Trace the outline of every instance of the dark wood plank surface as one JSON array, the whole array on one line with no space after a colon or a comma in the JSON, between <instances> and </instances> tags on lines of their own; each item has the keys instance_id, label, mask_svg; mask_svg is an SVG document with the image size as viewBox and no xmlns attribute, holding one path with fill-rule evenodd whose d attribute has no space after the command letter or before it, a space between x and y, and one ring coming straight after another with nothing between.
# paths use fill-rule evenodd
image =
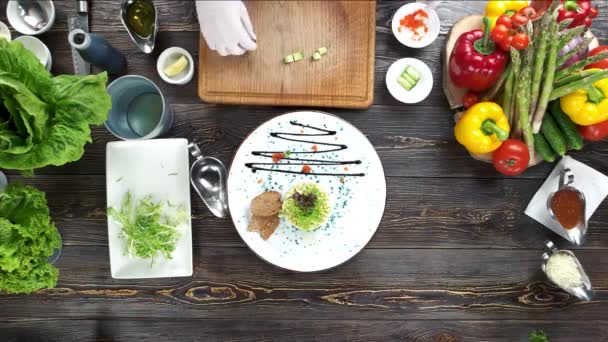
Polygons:
<instances>
[{"instance_id":1,"label":"dark wood plank surface","mask_svg":"<svg viewBox=\"0 0 608 342\"><path fill-rule=\"evenodd\" d=\"M378 1L377 6L375 98L370 110L327 110L358 126L376 147L387 174L388 197L385 215L379 230L364 251L337 269L311 274L298 274L279 270L257 258L241 241L230 220L216 220L193 193L194 277L129 281L111 279L109 268L105 192L105 143L115 140L103 127L93 128L93 141L80 161L63 166L37 170L35 177L26 178L9 171L10 179L33 185L46 192L53 217L62 234L65 246L58 264L61 278L57 288L28 295L0 295L0 341L224 341L228 340L289 341L526 341L529 330L544 329L553 341L608 341L608 232L608 204L603 203L590 221L589 241L575 252L586 267L596 289L596 300L583 304L547 282L540 269L542 242L548 238L567 248L572 246L523 214L526 205L554 165L537 165L519 177L507 178L496 173L491 165L473 161L452 137L453 120L440 86L440 56L446 33L452 23L466 13L480 12L484 1L443 1L437 10L442 20L442 33L432 46L419 50L404 48L390 33L390 18L403 1ZM259 124L290 109L274 107L223 106L199 102L195 82L182 87L163 84L156 72L155 59L164 48L177 45L186 48L198 59L198 26L192 1L156 0L160 15L161 29L155 52L148 57L134 47L118 18L117 0L91 0L91 30L101 34L127 55L130 73L146 75L160 86L175 110L175 124L167 136L184 137L198 142L206 154L217 156L228 164L242 139ZM406 55L424 60L433 70L436 85L428 99L417 105L402 105L392 98L383 85L385 72L393 61ZM52 49L54 74L73 72L67 38L67 17L75 12L75 1L54 1L59 11L53 30L41 37ZM608 141L588 144L572 156L604 173L608 173ZM608 38L608 1L597 1L601 14L594 24L594 31L604 43ZM5 0L0 1L0 20L5 21Z\"/></svg>"}]
</instances>

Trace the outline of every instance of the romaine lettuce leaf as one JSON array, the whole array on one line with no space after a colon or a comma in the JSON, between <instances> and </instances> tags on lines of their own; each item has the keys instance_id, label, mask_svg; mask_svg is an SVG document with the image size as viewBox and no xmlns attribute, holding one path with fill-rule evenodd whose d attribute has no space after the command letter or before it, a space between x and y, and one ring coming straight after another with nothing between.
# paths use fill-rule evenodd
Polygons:
<instances>
[{"instance_id":1,"label":"romaine lettuce leaf","mask_svg":"<svg viewBox=\"0 0 608 342\"><path fill-rule=\"evenodd\" d=\"M8 42L0 39L0 101L6 109L0 117L0 168L14 169L27 171L50 165L58 166L80 159L84 152L84 145L91 140L89 125L99 125L104 122L111 107L111 99L106 89L107 73L86 76L74 75L66 75L54 77L46 71L33 54L22 47L19 42Z\"/></svg>"}]
</instances>

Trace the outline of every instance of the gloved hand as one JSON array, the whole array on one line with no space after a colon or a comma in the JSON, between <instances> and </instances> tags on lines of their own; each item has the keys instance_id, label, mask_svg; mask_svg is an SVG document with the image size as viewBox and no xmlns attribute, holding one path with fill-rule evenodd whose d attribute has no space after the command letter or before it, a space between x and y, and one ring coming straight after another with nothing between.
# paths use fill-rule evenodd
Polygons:
<instances>
[{"instance_id":1,"label":"gloved hand","mask_svg":"<svg viewBox=\"0 0 608 342\"><path fill-rule=\"evenodd\" d=\"M212 50L216 50L221 56L232 55L241 55L248 50L256 50L256 37L246 8L242 1L204 1L196 0L196 6L197 14L202 34L207 43L208 47Z\"/></svg>"}]
</instances>

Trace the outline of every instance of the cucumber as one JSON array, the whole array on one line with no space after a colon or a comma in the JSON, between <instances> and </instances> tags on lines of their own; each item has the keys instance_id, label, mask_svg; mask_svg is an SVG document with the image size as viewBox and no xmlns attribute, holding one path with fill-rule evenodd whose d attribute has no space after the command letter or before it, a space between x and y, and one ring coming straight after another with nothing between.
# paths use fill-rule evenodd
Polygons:
<instances>
[{"instance_id":1,"label":"cucumber","mask_svg":"<svg viewBox=\"0 0 608 342\"><path fill-rule=\"evenodd\" d=\"M415 85L414 83L407 79L401 76L396 81L404 88L408 91L410 91Z\"/></svg>"},{"instance_id":2,"label":"cucumber","mask_svg":"<svg viewBox=\"0 0 608 342\"><path fill-rule=\"evenodd\" d=\"M316 61L320 60L322 55L317 51L315 51L312 56L312 59Z\"/></svg>"},{"instance_id":3,"label":"cucumber","mask_svg":"<svg viewBox=\"0 0 608 342\"><path fill-rule=\"evenodd\" d=\"M553 118L561 130L566 141L567 147L570 149L578 150L582 149L583 145L583 138L579 132L575 123L565 114L561 108L559 100L554 100L550 105L550 112Z\"/></svg>"},{"instance_id":4,"label":"cucumber","mask_svg":"<svg viewBox=\"0 0 608 342\"><path fill-rule=\"evenodd\" d=\"M285 64L289 64L294 62L294 58L293 54L291 54L284 57L284 62Z\"/></svg>"},{"instance_id":5,"label":"cucumber","mask_svg":"<svg viewBox=\"0 0 608 342\"><path fill-rule=\"evenodd\" d=\"M400 77L405 79L411 83L415 86L417 83L417 81L409 75L407 73L403 72L400 76Z\"/></svg>"},{"instance_id":6,"label":"cucumber","mask_svg":"<svg viewBox=\"0 0 608 342\"><path fill-rule=\"evenodd\" d=\"M299 61L303 59L304 57L303 53L300 51L296 51L298 52L293 53L293 60L295 61Z\"/></svg>"},{"instance_id":7,"label":"cucumber","mask_svg":"<svg viewBox=\"0 0 608 342\"><path fill-rule=\"evenodd\" d=\"M420 75L417 70L413 67L408 65L404 72L405 73L411 77L415 82L418 82L420 79Z\"/></svg>"},{"instance_id":8,"label":"cucumber","mask_svg":"<svg viewBox=\"0 0 608 342\"><path fill-rule=\"evenodd\" d=\"M551 115L547 115L545 114L542 121L541 130L545 138L554 151L559 155L564 155L566 151L566 143L565 139Z\"/></svg>"},{"instance_id":9,"label":"cucumber","mask_svg":"<svg viewBox=\"0 0 608 342\"><path fill-rule=\"evenodd\" d=\"M542 134L543 133L534 134L534 148L536 152L541 156L544 161L549 162L554 162L557 156L547 141Z\"/></svg>"},{"instance_id":10,"label":"cucumber","mask_svg":"<svg viewBox=\"0 0 608 342\"><path fill-rule=\"evenodd\" d=\"M327 54L328 50L328 48L324 46L325 47L321 47L317 49L317 53L318 51L320 55L324 55Z\"/></svg>"}]
</instances>

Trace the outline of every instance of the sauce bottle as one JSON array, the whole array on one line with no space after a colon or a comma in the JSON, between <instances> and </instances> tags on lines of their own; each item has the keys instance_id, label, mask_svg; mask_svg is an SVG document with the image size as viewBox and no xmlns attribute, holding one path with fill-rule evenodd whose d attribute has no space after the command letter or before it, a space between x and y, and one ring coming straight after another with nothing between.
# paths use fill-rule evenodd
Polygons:
<instances>
[{"instance_id":1,"label":"sauce bottle","mask_svg":"<svg viewBox=\"0 0 608 342\"><path fill-rule=\"evenodd\" d=\"M84 60L106 71L110 74L120 74L125 70L126 64L126 58L120 51L115 48L102 37L96 34L88 33L80 29L74 29L69 34L68 39L71 46L75 48Z\"/></svg>"}]
</instances>

